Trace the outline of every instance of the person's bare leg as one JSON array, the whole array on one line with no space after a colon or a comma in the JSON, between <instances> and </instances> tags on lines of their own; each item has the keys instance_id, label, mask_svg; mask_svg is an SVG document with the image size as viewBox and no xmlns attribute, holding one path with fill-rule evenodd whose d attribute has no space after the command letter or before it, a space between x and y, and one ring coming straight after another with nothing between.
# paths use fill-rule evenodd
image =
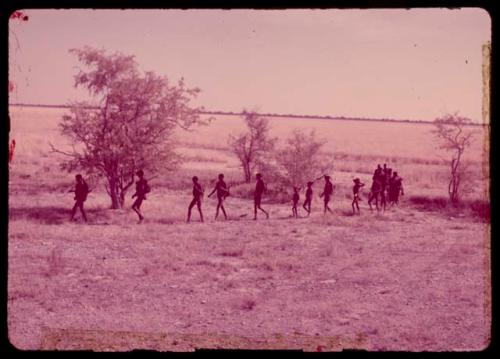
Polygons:
<instances>
[{"instance_id":1,"label":"person's bare leg","mask_svg":"<svg viewBox=\"0 0 500 359\"><path fill-rule=\"evenodd\" d=\"M141 223L144 218L141 212L139 207L135 204L134 205L132 208L137 214L139 218L139 223L140 221Z\"/></svg>"},{"instance_id":2,"label":"person's bare leg","mask_svg":"<svg viewBox=\"0 0 500 359\"><path fill-rule=\"evenodd\" d=\"M194 199L190 204L188 208L188 211L187 222L190 222L192 208L194 207L195 203Z\"/></svg>"},{"instance_id":3,"label":"person's bare leg","mask_svg":"<svg viewBox=\"0 0 500 359\"><path fill-rule=\"evenodd\" d=\"M140 204L137 208L138 213L140 217L139 220L139 222L142 222L144 219L144 217L140 208Z\"/></svg>"},{"instance_id":4,"label":"person's bare leg","mask_svg":"<svg viewBox=\"0 0 500 359\"><path fill-rule=\"evenodd\" d=\"M259 204L258 209L259 209L266 214L266 219L269 219L269 215L268 212L267 212L263 209L262 209Z\"/></svg>"},{"instance_id":5,"label":"person's bare leg","mask_svg":"<svg viewBox=\"0 0 500 359\"><path fill-rule=\"evenodd\" d=\"M203 215L201 207L201 203L199 202L197 202L197 206L200 216L201 222L204 222L203 217Z\"/></svg>"},{"instance_id":6,"label":"person's bare leg","mask_svg":"<svg viewBox=\"0 0 500 359\"><path fill-rule=\"evenodd\" d=\"M83 218L85 221L86 223L87 221L87 217L83 207L83 202L80 202L79 207L82 214Z\"/></svg>"},{"instance_id":7,"label":"person's bare leg","mask_svg":"<svg viewBox=\"0 0 500 359\"><path fill-rule=\"evenodd\" d=\"M227 219L228 218L224 207L222 203L220 207L224 215L226 221Z\"/></svg>"},{"instance_id":8,"label":"person's bare leg","mask_svg":"<svg viewBox=\"0 0 500 359\"><path fill-rule=\"evenodd\" d=\"M324 205L324 215L326 214L327 210L331 213L332 213L332 212L328 205L328 202L325 202Z\"/></svg>"},{"instance_id":9,"label":"person's bare leg","mask_svg":"<svg viewBox=\"0 0 500 359\"><path fill-rule=\"evenodd\" d=\"M139 218L139 223L141 223L144 218L140 210L140 206L142 202L139 201L139 199L135 199L137 200L133 203L132 208L137 214Z\"/></svg>"},{"instance_id":10,"label":"person's bare leg","mask_svg":"<svg viewBox=\"0 0 500 359\"><path fill-rule=\"evenodd\" d=\"M370 192L369 199L368 197L368 202L370 209L370 211L374 211L373 210L371 203L373 199L373 193Z\"/></svg>"},{"instance_id":11,"label":"person's bare leg","mask_svg":"<svg viewBox=\"0 0 500 359\"><path fill-rule=\"evenodd\" d=\"M333 213L333 212L328 205L327 203L325 206L326 210L327 210L331 213Z\"/></svg>"},{"instance_id":12,"label":"person's bare leg","mask_svg":"<svg viewBox=\"0 0 500 359\"><path fill-rule=\"evenodd\" d=\"M73 206L70 220L72 221L74 220L74 216L76 213L76 211L78 207L77 202L75 202L74 206Z\"/></svg>"}]
</instances>

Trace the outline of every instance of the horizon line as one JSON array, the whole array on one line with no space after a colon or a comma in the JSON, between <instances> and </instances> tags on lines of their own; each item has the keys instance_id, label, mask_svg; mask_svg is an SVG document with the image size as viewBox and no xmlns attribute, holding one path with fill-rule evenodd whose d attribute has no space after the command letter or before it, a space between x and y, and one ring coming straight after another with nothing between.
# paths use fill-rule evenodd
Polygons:
<instances>
[{"instance_id":1,"label":"horizon line","mask_svg":"<svg viewBox=\"0 0 500 359\"><path fill-rule=\"evenodd\" d=\"M267 113L261 113L253 111L246 111L247 112L255 112L257 115L265 117L271 117L313 119L338 120L377 122L410 123L421 124L433 124L433 121L427 120L380 118L347 117L345 116L319 115L289 114ZM35 104L15 103L9 103L9 106L26 107L62 108L70 108L72 105ZM230 116L242 116L245 112L245 111L239 112L215 110L203 110L198 112L201 114ZM487 126L487 123L473 122L469 126ZM89 109L97 109L100 107L94 106L88 106Z\"/></svg>"}]
</instances>

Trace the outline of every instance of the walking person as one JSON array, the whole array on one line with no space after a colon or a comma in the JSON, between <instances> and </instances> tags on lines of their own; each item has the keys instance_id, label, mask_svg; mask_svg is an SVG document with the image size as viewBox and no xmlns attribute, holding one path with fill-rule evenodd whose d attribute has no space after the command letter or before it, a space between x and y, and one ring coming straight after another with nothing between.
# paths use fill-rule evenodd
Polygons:
<instances>
[{"instance_id":1,"label":"walking person","mask_svg":"<svg viewBox=\"0 0 500 359\"><path fill-rule=\"evenodd\" d=\"M75 203L73 207L70 220L73 221L77 210L79 208L83 218L87 223L87 218L86 214L84 210L84 202L86 201L88 193L91 191L80 173L75 176L76 183L75 188L76 189L68 191L75 193L74 199Z\"/></svg>"},{"instance_id":2,"label":"walking person","mask_svg":"<svg viewBox=\"0 0 500 359\"><path fill-rule=\"evenodd\" d=\"M330 200L333 193L333 184L330 179L331 179L331 177L326 175L324 176L325 182L325 186L323 191L320 195L320 199L322 196L324 199L324 213L325 215L327 210L331 213L333 213L331 209L329 208L328 204Z\"/></svg>"},{"instance_id":3,"label":"walking person","mask_svg":"<svg viewBox=\"0 0 500 359\"><path fill-rule=\"evenodd\" d=\"M257 183L256 181L256 186L254 194L254 220L258 219L257 218L257 208L266 214L266 219L269 219L269 215L268 212L261 208L261 201L263 193L267 190L267 188L263 180L262 179L262 174L258 173L256 175Z\"/></svg>"},{"instance_id":4,"label":"walking person","mask_svg":"<svg viewBox=\"0 0 500 359\"><path fill-rule=\"evenodd\" d=\"M381 189L381 183L380 178L382 173L382 169L380 165L378 165L377 169L376 169L372 178L372 184L370 193L368 201L369 207L370 205L370 210L374 210L373 209L371 204L374 199L377 211L379 211L378 199L380 195Z\"/></svg>"},{"instance_id":5,"label":"walking person","mask_svg":"<svg viewBox=\"0 0 500 359\"><path fill-rule=\"evenodd\" d=\"M355 214L355 205L358 211L358 214L360 214L359 201L362 199L359 197L359 193L360 189L364 186L364 183L361 183L359 178L356 178L352 181L354 182L353 191L353 199L352 204L353 214Z\"/></svg>"},{"instance_id":6,"label":"walking person","mask_svg":"<svg viewBox=\"0 0 500 359\"><path fill-rule=\"evenodd\" d=\"M392 195L391 194L392 200L392 204L391 206L395 204L399 204L399 194L404 195L404 192L402 183L403 179L402 178L398 176L398 172L395 171L393 174L392 181L392 191L391 189Z\"/></svg>"},{"instance_id":7,"label":"walking person","mask_svg":"<svg viewBox=\"0 0 500 359\"><path fill-rule=\"evenodd\" d=\"M143 170L139 170L135 173L138 177L138 181L136 183L136 188L135 192L132 196L132 199L137 197L133 204L131 208L136 212L139 218L139 223L143 223L144 217L140 209L143 201L146 200L146 194L150 192L150 188L148 184L146 179L144 178L144 174Z\"/></svg>"},{"instance_id":8,"label":"walking person","mask_svg":"<svg viewBox=\"0 0 500 359\"><path fill-rule=\"evenodd\" d=\"M307 181L307 188L305 196L305 200L303 204L303 208L305 209L309 216L311 212L311 206L313 195L313 191L312 187L314 183L313 181L309 181L308 183Z\"/></svg>"},{"instance_id":9,"label":"walking person","mask_svg":"<svg viewBox=\"0 0 500 359\"><path fill-rule=\"evenodd\" d=\"M226 220L227 220L227 216L223 203L226 198L229 194L229 189L224 181L224 177L223 173L218 175L218 180L216 183L215 187L212 192L207 196L210 197L216 192L218 201L216 209L215 220L217 219L219 213L219 209L221 209L223 213Z\"/></svg>"},{"instance_id":10,"label":"walking person","mask_svg":"<svg viewBox=\"0 0 500 359\"><path fill-rule=\"evenodd\" d=\"M382 168L380 164L378 164L377 167L374 172L372 179L378 178L378 177L382 171Z\"/></svg>"},{"instance_id":11,"label":"walking person","mask_svg":"<svg viewBox=\"0 0 500 359\"><path fill-rule=\"evenodd\" d=\"M200 216L201 222L204 222L203 217L203 215L201 207L201 202L204 192L203 188L201 186L198 182L198 178L199 177L195 176L192 178L193 186L193 198L188 208L188 213L187 222L190 222L192 208L196 205L198 209Z\"/></svg>"}]
</instances>

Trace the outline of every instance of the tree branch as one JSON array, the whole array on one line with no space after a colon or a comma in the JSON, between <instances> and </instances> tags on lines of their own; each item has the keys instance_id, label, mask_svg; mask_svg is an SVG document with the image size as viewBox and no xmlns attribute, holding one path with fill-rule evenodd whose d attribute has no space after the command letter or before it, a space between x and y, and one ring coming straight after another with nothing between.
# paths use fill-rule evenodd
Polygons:
<instances>
[{"instance_id":1,"label":"tree branch","mask_svg":"<svg viewBox=\"0 0 500 359\"><path fill-rule=\"evenodd\" d=\"M73 154L59 150L53 146L49 141L48 143L51 148L51 153L57 153L62 154L66 156L74 158L78 158L79 155L74 150Z\"/></svg>"}]
</instances>

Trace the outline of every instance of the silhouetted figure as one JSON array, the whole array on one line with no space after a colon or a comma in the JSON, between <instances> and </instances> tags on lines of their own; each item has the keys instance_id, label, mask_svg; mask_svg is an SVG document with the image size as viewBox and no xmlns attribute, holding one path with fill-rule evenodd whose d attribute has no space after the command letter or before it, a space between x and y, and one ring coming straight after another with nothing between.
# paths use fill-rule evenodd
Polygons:
<instances>
[{"instance_id":1,"label":"silhouetted figure","mask_svg":"<svg viewBox=\"0 0 500 359\"><path fill-rule=\"evenodd\" d=\"M372 179L375 180L375 178L379 178L378 177L382 171L382 168L380 164L378 164L377 167L374 172Z\"/></svg>"},{"instance_id":2,"label":"silhouetted figure","mask_svg":"<svg viewBox=\"0 0 500 359\"><path fill-rule=\"evenodd\" d=\"M391 196L391 205L398 204L399 202L399 194L404 195L404 192L402 184L403 178L399 177L397 172L395 171L392 178L391 183L391 190L390 188Z\"/></svg>"},{"instance_id":3,"label":"silhouetted figure","mask_svg":"<svg viewBox=\"0 0 500 359\"><path fill-rule=\"evenodd\" d=\"M330 200L333 193L333 184L330 180L330 176L325 175L324 177L325 181L324 191L320 194L320 198L323 197L324 199L324 213L325 215L327 210L331 213L333 213L331 209L329 208L328 204Z\"/></svg>"},{"instance_id":4,"label":"silhouetted figure","mask_svg":"<svg viewBox=\"0 0 500 359\"><path fill-rule=\"evenodd\" d=\"M138 170L136 173L139 179L136 183L136 188L135 192L132 196L132 199L137 197L133 204L131 208L138 214L139 220L140 224L144 219L144 217L140 210L143 200L146 200L146 194L149 193L149 186L146 179L144 177L144 173L142 170Z\"/></svg>"},{"instance_id":5,"label":"silhouetted figure","mask_svg":"<svg viewBox=\"0 0 500 359\"><path fill-rule=\"evenodd\" d=\"M188 208L188 213L187 222L190 222L192 208L196 205L198 209L200 216L201 222L203 222L203 215L201 207L201 202L203 195L204 192L202 187L201 186L198 182L198 177L194 176L192 179L193 183L193 198Z\"/></svg>"},{"instance_id":6,"label":"silhouetted figure","mask_svg":"<svg viewBox=\"0 0 500 359\"><path fill-rule=\"evenodd\" d=\"M312 187L314 183L313 181L309 181L308 183L307 181L306 200L305 199L304 203L302 206L306 211L308 217L311 213L311 204L313 196L313 191Z\"/></svg>"},{"instance_id":7,"label":"silhouetted figure","mask_svg":"<svg viewBox=\"0 0 500 359\"><path fill-rule=\"evenodd\" d=\"M266 214L266 219L270 218L269 217L269 214L265 210L261 208L261 201L263 193L268 189L262 179L262 175L258 172L256 175L257 183L256 181L256 186L254 194L254 220L258 219L257 218L257 209L259 209Z\"/></svg>"},{"instance_id":8,"label":"silhouetted figure","mask_svg":"<svg viewBox=\"0 0 500 359\"><path fill-rule=\"evenodd\" d=\"M299 194L300 188L295 186L293 187L294 193L292 199L293 204L292 207L292 216L296 218L298 218L298 216L297 205L300 199L300 195Z\"/></svg>"},{"instance_id":9,"label":"silhouetted figure","mask_svg":"<svg viewBox=\"0 0 500 359\"><path fill-rule=\"evenodd\" d=\"M360 214L359 202L361 199L359 196L359 192L362 186L363 188L364 184L365 183L361 183L359 178L356 178L352 181L354 182L353 191L353 199L352 204L353 214L355 214L355 205L358 211L358 214Z\"/></svg>"},{"instance_id":10,"label":"silhouetted figure","mask_svg":"<svg viewBox=\"0 0 500 359\"><path fill-rule=\"evenodd\" d=\"M229 189L223 179L224 179L224 175L223 174L219 174L217 183L216 183L215 187L212 192L207 197L211 197L216 191L217 195L218 202L216 210L215 219L217 219L219 213L219 209L221 209L223 213L226 220L227 220L227 217L223 203L226 198L229 194Z\"/></svg>"},{"instance_id":11,"label":"silhouetted figure","mask_svg":"<svg viewBox=\"0 0 500 359\"><path fill-rule=\"evenodd\" d=\"M369 196L368 203L370 207L370 210L374 210L373 209L371 205L372 201L375 200L377 211L379 210L378 199L380 195L382 187L381 182L382 169L380 165L378 165L377 169L376 169L372 178L372 184L371 191Z\"/></svg>"},{"instance_id":12,"label":"silhouetted figure","mask_svg":"<svg viewBox=\"0 0 500 359\"><path fill-rule=\"evenodd\" d=\"M75 175L76 182L75 189L68 192L74 192L75 194L74 198L75 202L71 215L71 221L73 221L77 210L79 208L81 212L83 218L87 223L87 218L83 206L85 201L86 201L88 193L91 191L83 178L80 174Z\"/></svg>"}]
</instances>

